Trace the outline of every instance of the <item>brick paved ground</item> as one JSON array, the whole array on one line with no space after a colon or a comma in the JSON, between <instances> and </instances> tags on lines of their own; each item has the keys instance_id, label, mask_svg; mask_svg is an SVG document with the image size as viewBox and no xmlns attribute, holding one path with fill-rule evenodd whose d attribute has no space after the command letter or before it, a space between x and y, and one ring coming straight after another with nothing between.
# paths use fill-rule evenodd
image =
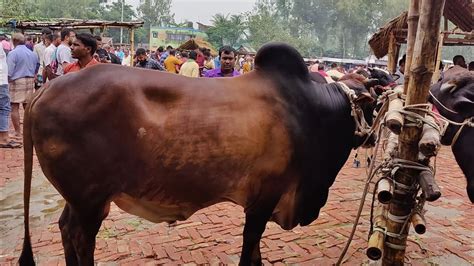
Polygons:
<instances>
[{"instance_id":1,"label":"brick paved ground","mask_svg":"<svg viewBox=\"0 0 474 266\"><path fill-rule=\"evenodd\" d=\"M171 227L165 224L154 224L125 213L113 205L110 214L103 224L98 235L95 259L100 264L148 265L157 264L204 264L234 264L238 262L242 239L242 232L244 219L242 208L230 203L221 203L200 211L184 222L178 222L177 226ZM268 223L261 245L262 254L265 264L331 265L336 261L349 234L363 187L365 176L365 168L356 169L351 167L352 156L337 178L330 192L330 197L319 218L309 226L296 228L290 231L284 231L273 223ZM443 194L441 199L427 205L427 233L423 235L410 234L406 262L415 265L472 265L474 261L473 241L474 237L474 218L473 205L469 202L464 188L466 183L448 148L443 148L438 158L438 167L437 178ZM0 149L0 239L0 264L12 264L16 262L20 252L23 234L22 217L22 150L12 150ZM60 234L57 223L63 201L45 180L36 162L34 174L31 220L33 248L36 260L41 265L64 265ZM365 252L368 227L368 210L366 206L360 225L348 254L346 265L358 265L367 263Z\"/></svg>"}]
</instances>

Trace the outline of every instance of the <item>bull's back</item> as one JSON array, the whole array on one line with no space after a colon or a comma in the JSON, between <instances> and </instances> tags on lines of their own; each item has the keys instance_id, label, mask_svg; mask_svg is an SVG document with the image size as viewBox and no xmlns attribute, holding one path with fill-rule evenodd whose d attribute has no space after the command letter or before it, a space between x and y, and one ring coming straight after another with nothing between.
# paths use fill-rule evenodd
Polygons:
<instances>
[{"instance_id":1,"label":"bull's back","mask_svg":"<svg viewBox=\"0 0 474 266\"><path fill-rule=\"evenodd\" d=\"M105 199L131 202L135 200L158 206L179 206L183 209L196 209L226 199L244 205L256 195L264 178L281 174L288 165L290 143L285 125L281 120L285 116L282 103L275 102L277 95L269 88L258 88L258 77L251 77L247 80L232 79L228 80L187 79L178 76L119 67L107 67L103 66L82 71L54 81L33 107L33 137L42 168L50 180L68 201L81 201L88 195L100 195Z\"/></svg>"}]
</instances>

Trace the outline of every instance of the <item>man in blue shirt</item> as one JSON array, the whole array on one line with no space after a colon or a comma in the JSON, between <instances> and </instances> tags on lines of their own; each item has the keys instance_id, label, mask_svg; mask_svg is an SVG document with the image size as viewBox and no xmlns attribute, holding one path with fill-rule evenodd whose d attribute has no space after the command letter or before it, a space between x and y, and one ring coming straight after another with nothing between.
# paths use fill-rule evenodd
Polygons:
<instances>
[{"instance_id":1,"label":"man in blue shirt","mask_svg":"<svg viewBox=\"0 0 474 266\"><path fill-rule=\"evenodd\" d=\"M19 33L15 33L12 38L13 44L15 48L9 53L7 57L9 90L11 105L11 117L15 132L15 138L21 139L22 133L21 133L19 109L20 103L25 107L27 102L33 93L34 91L34 82L39 66L38 57L29 49L25 45L25 38L23 34Z\"/></svg>"}]
</instances>

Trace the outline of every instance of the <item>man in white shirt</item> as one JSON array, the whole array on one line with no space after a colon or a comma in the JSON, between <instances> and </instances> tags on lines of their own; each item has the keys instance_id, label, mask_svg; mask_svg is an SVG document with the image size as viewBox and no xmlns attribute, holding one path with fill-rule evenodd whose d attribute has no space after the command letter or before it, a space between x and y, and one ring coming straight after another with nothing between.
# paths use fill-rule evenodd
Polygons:
<instances>
[{"instance_id":1,"label":"man in white shirt","mask_svg":"<svg viewBox=\"0 0 474 266\"><path fill-rule=\"evenodd\" d=\"M124 57L122 61L122 65L127 66L132 66L131 63L131 58L130 51L128 49L124 49Z\"/></svg>"},{"instance_id":2,"label":"man in white shirt","mask_svg":"<svg viewBox=\"0 0 474 266\"><path fill-rule=\"evenodd\" d=\"M44 81L45 82L54 78L56 76L55 75L52 69L51 64L55 58L56 50L59 45L60 45L61 41L61 37L59 33L55 32L54 34L50 34L46 36L45 41L48 45L49 44L45 50L43 57L43 61L44 65L42 74Z\"/></svg>"},{"instance_id":3,"label":"man in white shirt","mask_svg":"<svg viewBox=\"0 0 474 266\"><path fill-rule=\"evenodd\" d=\"M56 54L57 67L56 76L60 76L64 75L64 68L69 64L73 62L73 59L71 54L71 50L70 46L71 46L75 38L75 32L71 29L66 29L68 28L61 30L61 44L57 47Z\"/></svg>"},{"instance_id":4,"label":"man in white shirt","mask_svg":"<svg viewBox=\"0 0 474 266\"><path fill-rule=\"evenodd\" d=\"M52 34L52 31L48 28L43 28L41 32L41 42L35 45L33 50L34 52L37 56L40 64L37 77L37 85L40 86L42 85L44 78L43 74L42 76L44 65L44 61L43 63L45 49L48 45L45 42L46 35L51 34Z\"/></svg>"}]
</instances>

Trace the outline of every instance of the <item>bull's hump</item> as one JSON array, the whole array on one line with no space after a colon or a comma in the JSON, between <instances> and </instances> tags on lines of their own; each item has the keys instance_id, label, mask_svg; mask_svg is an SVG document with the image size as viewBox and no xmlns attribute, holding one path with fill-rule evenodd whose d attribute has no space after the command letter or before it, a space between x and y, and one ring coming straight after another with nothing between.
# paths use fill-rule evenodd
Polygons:
<instances>
[{"instance_id":1,"label":"bull's hump","mask_svg":"<svg viewBox=\"0 0 474 266\"><path fill-rule=\"evenodd\" d=\"M307 68L301 55L297 50L288 44L275 42L277 43L269 43L263 46L257 53L255 60L256 69L265 72L270 72L273 74L279 74L286 77L297 78L304 80L309 80L310 78Z\"/></svg>"}]
</instances>

